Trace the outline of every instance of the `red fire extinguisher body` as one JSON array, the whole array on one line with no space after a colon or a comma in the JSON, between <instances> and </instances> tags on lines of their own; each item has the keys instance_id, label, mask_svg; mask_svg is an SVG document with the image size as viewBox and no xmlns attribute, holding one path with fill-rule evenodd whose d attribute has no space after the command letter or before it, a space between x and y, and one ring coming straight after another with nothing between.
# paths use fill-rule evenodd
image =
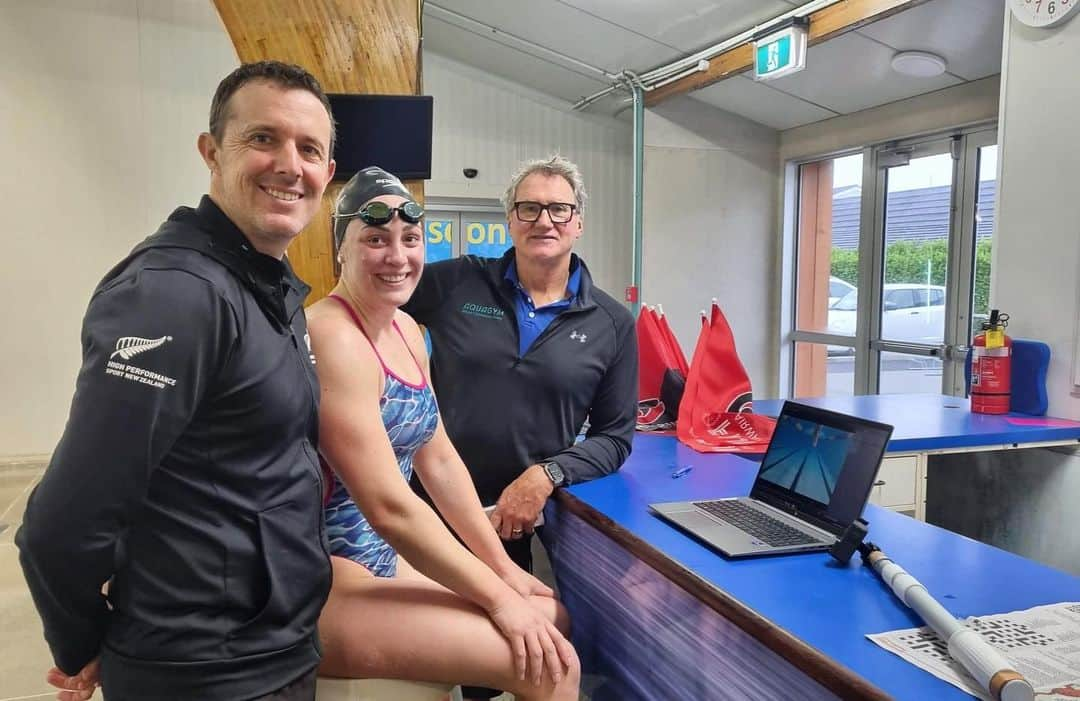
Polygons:
<instances>
[{"instance_id":1,"label":"red fire extinguisher body","mask_svg":"<svg viewBox=\"0 0 1080 701\"><path fill-rule=\"evenodd\" d=\"M971 382L971 410L976 413L1003 414L1009 412L1011 385L1011 366L1012 340L1004 332L1004 324L998 324L997 310L994 310L990 323L984 324L983 331L976 336L973 342Z\"/></svg>"}]
</instances>

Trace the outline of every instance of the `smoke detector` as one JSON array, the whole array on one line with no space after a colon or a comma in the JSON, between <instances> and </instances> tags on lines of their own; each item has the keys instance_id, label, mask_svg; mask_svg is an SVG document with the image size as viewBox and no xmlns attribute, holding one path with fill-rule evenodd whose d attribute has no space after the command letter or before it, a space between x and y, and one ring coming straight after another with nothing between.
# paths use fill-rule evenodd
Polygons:
<instances>
[{"instance_id":1,"label":"smoke detector","mask_svg":"<svg viewBox=\"0 0 1080 701\"><path fill-rule=\"evenodd\" d=\"M909 76L923 78L935 77L943 74L946 69L946 62L944 58L932 53L920 51L903 51L894 55L891 61L892 68L898 73Z\"/></svg>"}]
</instances>

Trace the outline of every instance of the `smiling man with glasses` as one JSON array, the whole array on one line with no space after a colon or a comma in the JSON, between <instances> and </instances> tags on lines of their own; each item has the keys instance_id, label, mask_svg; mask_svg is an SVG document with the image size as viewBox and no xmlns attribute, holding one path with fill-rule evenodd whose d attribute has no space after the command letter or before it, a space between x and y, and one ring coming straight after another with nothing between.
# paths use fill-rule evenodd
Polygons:
<instances>
[{"instance_id":1,"label":"smiling man with glasses","mask_svg":"<svg viewBox=\"0 0 1080 701\"><path fill-rule=\"evenodd\" d=\"M468 468L482 502L491 508L490 519L513 560L531 571L530 536L547 499L556 487L582 482L616 471L629 455L637 410L637 347L633 317L623 305L593 285L587 266L572 250L582 233L586 192L578 166L559 155L525 163L511 181L503 199L513 246L502 258L463 257L428 265L412 298L403 309L428 328L432 343L432 378L448 434ZM466 688L466 699L498 694ZM584 440L574 443L587 418L588 427Z\"/></svg>"}]
</instances>

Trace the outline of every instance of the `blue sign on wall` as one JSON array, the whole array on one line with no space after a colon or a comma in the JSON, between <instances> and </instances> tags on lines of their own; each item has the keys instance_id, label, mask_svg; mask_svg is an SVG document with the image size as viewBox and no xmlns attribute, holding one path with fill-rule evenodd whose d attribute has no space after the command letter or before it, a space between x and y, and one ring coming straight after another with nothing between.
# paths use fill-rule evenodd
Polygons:
<instances>
[{"instance_id":1,"label":"blue sign on wall","mask_svg":"<svg viewBox=\"0 0 1080 701\"><path fill-rule=\"evenodd\" d=\"M432 263L454 257L453 242L453 220L447 219L437 219L429 217L425 219L425 240L426 244L425 263Z\"/></svg>"},{"instance_id":2,"label":"blue sign on wall","mask_svg":"<svg viewBox=\"0 0 1080 701\"><path fill-rule=\"evenodd\" d=\"M508 235L505 222L488 222L475 221L471 222L463 222L464 232L464 253L487 257L501 257L506 250L511 246L511 241Z\"/></svg>"},{"instance_id":3,"label":"blue sign on wall","mask_svg":"<svg viewBox=\"0 0 1080 701\"><path fill-rule=\"evenodd\" d=\"M469 221L463 213L461 219L463 232L462 253L488 257L500 257L512 244L504 221ZM428 216L425 221L426 263L432 263L454 257L456 253L454 242L459 233L455 230L458 218L436 218Z\"/></svg>"}]
</instances>

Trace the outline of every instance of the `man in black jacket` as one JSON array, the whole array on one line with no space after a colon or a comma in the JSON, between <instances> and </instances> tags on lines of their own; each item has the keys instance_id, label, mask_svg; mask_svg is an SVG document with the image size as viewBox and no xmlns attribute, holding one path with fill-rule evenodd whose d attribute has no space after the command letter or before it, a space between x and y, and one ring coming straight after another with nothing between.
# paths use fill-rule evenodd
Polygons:
<instances>
[{"instance_id":1,"label":"man in black jacket","mask_svg":"<svg viewBox=\"0 0 1080 701\"><path fill-rule=\"evenodd\" d=\"M333 124L327 99L315 79L300 67L273 62L243 65L222 81L212 102L209 132L199 136L198 147L211 173L210 192L195 209L182 207L106 276L92 295L82 331L83 359L67 426L41 482L32 495L16 539L23 569L57 666L48 677L72 699L89 697L100 680L109 701L160 699L240 700L244 699L314 699L314 675L320 656L315 624L331 581L322 523L322 483L316 450L318 388L310 355L302 303L308 291L284 258L286 248L319 210L321 197L333 174Z\"/></svg>"},{"instance_id":2,"label":"man in black jacket","mask_svg":"<svg viewBox=\"0 0 1080 701\"><path fill-rule=\"evenodd\" d=\"M431 374L446 430L470 472L482 504L494 506L489 516L513 561L531 572L531 535L547 499L556 488L609 474L618 469L629 455L636 417L638 362L635 325L629 310L594 285L584 262L571 249L583 232L584 184L578 166L560 156L525 163L512 180L503 198L513 247L500 259L467 256L427 266L405 310L428 329L432 343ZM499 691L465 686L465 699L489 698ZM585 440L574 442L587 420ZM413 487L423 495L422 485L414 478Z\"/></svg>"},{"instance_id":3,"label":"man in black jacket","mask_svg":"<svg viewBox=\"0 0 1080 701\"><path fill-rule=\"evenodd\" d=\"M468 256L429 265L405 310L428 328L432 343L432 377L448 433L469 469L484 505L495 505L490 517L517 563L529 567L529 536L547 498L556 487L585 481L616 471L628 456L636 417L637 387L637 349L634 323L629 310L594 285L585 264L571 249L583 232L584 183L576 165L560 156L525 163L508 188L504 200L513 246L500 260ZM588 418L586 438L577 444L574 439Z\"/></svg>"}]
</instances>

